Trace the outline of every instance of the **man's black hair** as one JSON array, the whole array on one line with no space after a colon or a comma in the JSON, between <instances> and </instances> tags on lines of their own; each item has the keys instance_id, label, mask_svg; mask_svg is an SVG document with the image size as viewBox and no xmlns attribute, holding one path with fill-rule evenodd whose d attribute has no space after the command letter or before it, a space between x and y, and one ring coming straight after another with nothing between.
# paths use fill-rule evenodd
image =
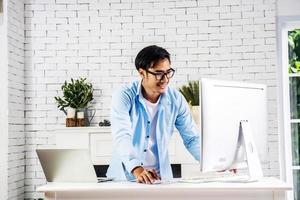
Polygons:
<instances>
[{"instance_id":1,"label":"man's black hair","mask_svg":"<svg viewBox=\"0 0 300 200\"><path fill-rule=\"evenodd\" d=\"M170 62L170 55L168 51L161 47L155 45L151 45L144 48L137 54L135 61L135 65L137 70L138 70L141 68L146 70L153 67L161 60L166 59Z\"/></svg>"}]
</instances>

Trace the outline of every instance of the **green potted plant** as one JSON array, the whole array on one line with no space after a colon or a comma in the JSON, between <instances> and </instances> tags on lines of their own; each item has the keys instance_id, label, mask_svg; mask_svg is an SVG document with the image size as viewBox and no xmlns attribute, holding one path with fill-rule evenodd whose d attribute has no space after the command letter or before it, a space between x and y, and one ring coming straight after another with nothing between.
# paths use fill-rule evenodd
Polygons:
<instances>
[{"instance_id":1,"label":"green potted plant","mask_svg":"<svg viewBox=\"0 0 300 200\"><path fill-rule=\"evenodd\" d=\"M55 97L55 99L58 105L58 108L64 112L67 115L67 126L85 126L84 125L88 126L90 122L88 119L87 112L88 114L87 109L90 108L90 103L93 99L93 87L91 83L87 83L85 78L80 78L76 80L75 80L71 78L71 82L69 84L66 80L65 82L61 87L62 93L63 91L63 96L61 97ZM74 120L77 116L77 121L74 125ZM68 120L69 119L73 119L73 122L72 120ZM70 124L68 124L68 121L69 121Z\"/></svg>"},{"instance_id":2,"label":"green potted plant","mask_svg":"<svg viewBox=\"0 0 300 200\"><path fill-rule=\"evenodd\" d=\"M193 118L198 126L199 128L200 126L200 114L199 95L199 81L189 81L188 85L183 85L179 90L183 95L188 103L190 107L191 113L192 111Z\"/></svg>"}]
</instances>

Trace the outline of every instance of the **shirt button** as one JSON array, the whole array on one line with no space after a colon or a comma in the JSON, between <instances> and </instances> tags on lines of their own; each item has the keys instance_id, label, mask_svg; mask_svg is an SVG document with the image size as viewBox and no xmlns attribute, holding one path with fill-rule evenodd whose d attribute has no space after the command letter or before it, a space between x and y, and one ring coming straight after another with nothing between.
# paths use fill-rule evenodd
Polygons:
<instances>
[{"instance_id":1,"label":"shirt button","mask_svg":"<svg viewBox=\"0 0 300 200\"><path fill-rule=\"evenodd\" d=\"M149 124L150 124L150 121L146 122Z\"/></svg>"},{"instance_id":2,"label":"shirt button","mask_svg":"<svg viewBox=\"0 0 300 200\"><path fill-rule=\"evenodd\" d=\"M148 150L144 149L144 153L145 152Z\"/></svg>"},{"instance_id":3,"label":"shirt button","mask_svg":"<svg viewBox=\"0 0 300 200\"><path fill-rule=\"evenodd\" d=\"M143 166L143 163L140 164Z\"/></svg>"},{"instance_id":4,"label":"shirt button","mask_svg":"<svg viewBox=\"0 0 300 200\"><path fill-rule=\"evenodd\" d=\"M148 134L146 137L147 138L149 138Z\"/></svg>"}]
</instances>

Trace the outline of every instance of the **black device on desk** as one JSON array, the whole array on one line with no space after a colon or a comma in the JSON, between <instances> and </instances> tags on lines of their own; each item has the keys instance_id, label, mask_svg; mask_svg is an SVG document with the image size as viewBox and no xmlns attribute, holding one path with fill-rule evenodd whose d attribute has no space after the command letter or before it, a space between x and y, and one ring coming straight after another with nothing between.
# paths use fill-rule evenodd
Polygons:
<instances>
[{"instance_id":1,"label":"black device on desk","mask_svg":"<svg viewBox=\"0 0 300 200\"><path fill-rule=\"evenodd\" d=\"M98 182L98 183L103 182L113 181L114 179L113 178L103 177L99 177L97 178Z\"/></svg>"}]
</instances>

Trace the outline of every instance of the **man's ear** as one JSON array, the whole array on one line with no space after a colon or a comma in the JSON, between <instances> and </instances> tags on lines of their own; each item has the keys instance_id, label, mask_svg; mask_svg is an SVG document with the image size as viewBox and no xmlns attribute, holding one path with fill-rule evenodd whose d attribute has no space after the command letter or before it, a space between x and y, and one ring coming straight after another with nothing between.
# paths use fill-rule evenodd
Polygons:
<instances>
[{"instance_id":1,"label":"man's ear","mask_svg":"<svg viewBox=\"0 0 300 200\"><path fill-rule=\"evenodd\" d=\"M144 78L144 70L140 68L138 71L141 78Z\"/></svg>"}]
</instances>

